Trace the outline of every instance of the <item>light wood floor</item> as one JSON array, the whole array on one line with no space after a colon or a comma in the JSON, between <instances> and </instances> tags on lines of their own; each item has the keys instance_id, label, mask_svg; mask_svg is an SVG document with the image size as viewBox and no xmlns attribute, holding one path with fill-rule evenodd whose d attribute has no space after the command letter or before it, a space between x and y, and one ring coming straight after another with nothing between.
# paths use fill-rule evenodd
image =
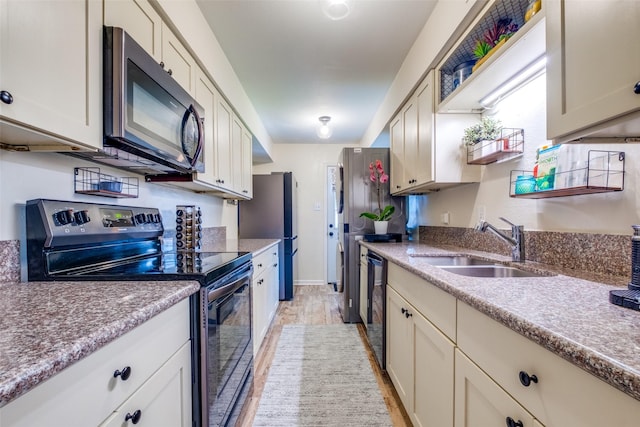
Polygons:
<instances>
[{"instance_id":1,"label":"light wood floor","mask_svg":"<svg viewBox=\"0 0 640 427\"><path fill-rule=\"evenodd\" d=\"M282 325L289 324L326 324L343 323L339 311L339 304L342 300L343 294L334 292L332 287L328 285L301 285L294 287L294 297L292 301L280 301L276 316L255 360L254 377L253 385L239 419L237 426L248 427L252 425L275 352L278 340L282 330ZM381 371L366 340L366 333L362 325L358 325L361 338L366 349L383 397L387 406L394 427L403 427L412 425L404 410L387 374Z\"/></svg>"}]
</instances>

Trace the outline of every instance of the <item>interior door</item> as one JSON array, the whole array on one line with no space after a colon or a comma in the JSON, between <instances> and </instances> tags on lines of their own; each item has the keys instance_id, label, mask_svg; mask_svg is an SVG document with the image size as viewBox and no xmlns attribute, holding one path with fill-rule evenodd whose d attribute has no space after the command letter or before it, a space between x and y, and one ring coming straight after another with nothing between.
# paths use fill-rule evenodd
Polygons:
<instances>
[{"instance_id":1,"label":"interior door","mask_svg":"<svg viewBox=\"0 0 640 427\"><path fill-rule=\"evenodd\" d=\"M337 283L337 265L338 231L338 217L336 201L337 191L337 184L336 174L338 171L336 166L327 166L326 175L326 200L325 204L326 210L326 231L325 236L326 258L327 262L326 269L326 283L336 285Z\"/></svg>"}]
</instances>

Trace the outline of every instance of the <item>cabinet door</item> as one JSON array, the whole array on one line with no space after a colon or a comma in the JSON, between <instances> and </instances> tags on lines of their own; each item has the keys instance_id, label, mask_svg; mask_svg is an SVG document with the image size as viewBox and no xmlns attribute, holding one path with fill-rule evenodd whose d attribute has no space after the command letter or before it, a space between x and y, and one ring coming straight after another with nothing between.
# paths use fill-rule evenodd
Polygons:
<instances>
[{"instance_id":1,"label":"cabinet door","mask_svg":"<svg viewBox=\"0 0 640 427\"><path fill-rule=\"evenodd\" d=\"M190 343L187 343L176 353L139 389L100 426L103 427L120 427L128 424L128 420L140 427L172 426L177 427L190 427L192 423L191 388L191 360ZM137 423L135 417L139 417Z\"/></svg>"},{"instance_id":2,"label":"cabinet door","mask_svg":"<svg viewBox=\"0 0 640 427\"><path fill-rule=\"evenodd\" d=\"M414 312L413 316L414 356L414 376L415 380L413 410L411 417L414 425L424 427L453 427L454 401L454 355L455 345L444 335L439 331L421 314Z\"/></svg>"},{"instance_id":3,"label":"cabinet door","mask_svg":"<svg viewBox=\"0 0 640 427\"><path fill-rule=\"evenodd\" d=\"M269 321L270 323L276 313L279 303L279 288L280 284L279 263L279 253L277 245L269 249L271 251L272 255L271 274L269 286L269 298L272 315L271 313Z\"/></svg>"},{"instance_id":4,"label":"cabinet door","mask_svg":"<svg viewBox=\"0 0 640 427\"><path fill-rule=\"evenodd\" d=\"M391 170L390 177L390 190L392 194L396 194L400 192L405 188L404 181L404 146L403 135L402 114L400 114L391 121L389 130L390 136L390 166Z\"/></svg>"},{"instance_id":5,"label":"cabinet door","mask_svg":"<svg viewBox=\"0 0 640 427\"><path fill-rule=\"evenodd\" d=\"M404 145L403 156L404 173L403 180L403 186L410 188L417 184L416 173L418 166L418 109L415 95L404 105L402 112L403 130L404 136L403 141Z\"/></svg>"},{"instance_id":6,"label":"cabinet door","mask_svg":"<svg viewBox=\"0 0 640 427\"><path fill-rule=\"evenodd\" d=\"M216 185L217 172L215 133L214 124L216 104L218 94L213 84L204 73L201 69L198 69L196 80L195 93L195 99L204 109L204 144L203 157L205 169L204 172L197 172L195 176L197 180L206 184Z\"/></svg>"},{"instance_id":7,"label":"cabinet door","mask_svg":"<svg viewBox=\"0 0 640 427\"><path fill-rule=\"evenodd\" d=\"M409 307L408 303L396 292L391 287L387 286L387 356L386 360L387 364L387 371L404 406L408 413L413 412L413 350L412 322L405 315L406 311Z\"/></svg>"},{"instance_id":8,"label":"cabinet door","mask_svg":"<svg viewBox=\"0 0 640 427\"><path fill-rule=\"evenodd\" d=\"M102 148L102 71L101 67L102 49L102 15L101 2L93 0L63 1L36 1L0 0L0 90L10 93L14 101L10 104L0 103L0 122L16 123L27 128L50 135L74 145L95 148ZM11 132L4 124L0 129L3 142L20 143L19 139L11 142L14 137L20 139L20 134ZM46 145L47 139L37 133L23 142L33 145Z\"/></svg>"},{"instance_id":9,"label":"cabinet door","mask_svg":"<svg viewBox=\"0 0 640 427\"><path fill-rule=\"evenodd\" d=\"M166 71L191 95L195 95L196 71L196 64L194 59L181 42L177 38L173 32L164 24L162 26L162 62Z\"/></svg>"},{"instance_id":10,"label":"cabinet door","mask_svg":"<svg viewBox=\"0 0 640 427\"><path fill-rule=\"evenodd\" d=\"M508 416L516 422L520 421L523 427L534 427L533 417L466 357L462 352L455 350L455 427L472 427L505 426Z\"/></svg>"},{"instance_id":11,"label":"cabinet door","mask_svg":"<svg viewBox=\"0 0 640 427\"><path fill-rule=\"evenodd\" d=\"M435 178L434 173L433 154L435 149L434 144L434 71L431 71L417 90L417 95L416 99L417 107L417 151L414 155L416 159L416 168L415 175L418 185L432 182Z\"/></svg>"},{"instance_id":12,"label":"cabinet door","mask_svg":"<svg viewBox=\"0 0 640 427\"><path fill-rule=\"evenodd\" d=\"M232 188L232 179L231 166L232 162L231 147L232 135L231 137L232 125L232 121L233 113L228 103L220 96L218 96L216 102L215 144L216 158L216 169L218 173L216 180L216 185L229 190Z\"/></svg>"},{"instance_id":13,"label":"cabinet door","mask_svg":"<svg viewBox=\"0 0 640 427\"><path fill-rule=\"evenodd\" d=\"M123 28L137 43L159 63L162 59L161 49L162 19L147 0L104 0L104 25Z\"/></svg>"},{"instance_id":14,"label":"cabinet door","mask_svg":"<svg viewBox=\"0 0 640 427\"><path fill-rule=\"evenodd\" d=\"M238 117L234 114L232 118L232 141L231 145L232 167L232 189L236 192L242 194L242 174L243 170L242 159L243 134L244 126Z\"/></svg>"},{"instance_id":15,"label":"cabinet door","mask_svg":"<svg viewBox=\"0 0 640 427\"><path fill-rule=\"evenodd\" d=\"M248 199L251 199L253 195L252 160L252 142L253 138L251 133L245 128L243 128L242 145L242 177L241 194Z\"/></svg>"},{"instance_id":16,"label":"cabinet door","mask_svg":"<svg viewBox=\"0 0 640 427\"><path fill-rule=\"evenodd\" d=\"M256 356L266 333L266 330L268 326L266 321L267 305L267 288L265 285L265 276L268 276L267 271L262 274L253 278L252 287L252 324L253 344L254 358Z\"/></svg>"},{"instance_id":17,"label":"cabinet door","mask_svg":"<svg viewBox=\"0 0 640 427\"><path fill-rule=\"evenodd\" d=\"M543 2L546 10L547 76L547 138L552 139L585 128L611 118L640 109L640 95L634 93L634 87L640 80L640 24L640 2L621 0L598 1L564 0Z\"/></svg>"}]
</instances>

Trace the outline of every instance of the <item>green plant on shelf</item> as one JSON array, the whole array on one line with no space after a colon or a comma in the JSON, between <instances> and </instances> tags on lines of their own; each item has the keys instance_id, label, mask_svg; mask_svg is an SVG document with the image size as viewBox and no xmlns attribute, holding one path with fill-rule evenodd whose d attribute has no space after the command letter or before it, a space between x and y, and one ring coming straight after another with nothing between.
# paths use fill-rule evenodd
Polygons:
<instances>
[{"instance_id":1,"label":"green plant on shelf","mask_svg":"<svg viewBox=\"0 0 640 427\"><path fill-rule=\"evenodd\" d=\"M498 119L494 119L490 117L483 117L480 123L474 125L464 129L463 142L465 146L472 146L482 142L480 141L494 140L499 137L502 129L502 124Z\"/></svg>"},{"instance_id":2,"label":"green plant on shelf","mask_svg":"<svg viewBox=\"0 0 640 427\"><path fill-rule=\"evenodd\" d=\"M473 52L476 59L480 59L487 55L497 44L504 40L509 38L518 31L518 25L512 22L512 19L508 18L503 18L493 22L492 26L486 30L484 32L481 39L477 40Z\"/></svg>"}]
</instances>

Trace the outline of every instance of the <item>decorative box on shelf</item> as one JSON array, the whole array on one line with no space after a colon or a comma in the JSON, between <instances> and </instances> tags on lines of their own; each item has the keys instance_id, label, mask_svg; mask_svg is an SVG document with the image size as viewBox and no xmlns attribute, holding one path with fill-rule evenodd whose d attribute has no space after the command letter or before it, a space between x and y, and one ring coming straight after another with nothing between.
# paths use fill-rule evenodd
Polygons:
<instances>
[{"instance_id":1,"label":"decorative box on shelf","mask_svg":"<svg viewBox=\"0 0 640 427\"><path fill-rule=\"evenodd\" d=\"M493 140L481 141L476 144L467 146L467 164L484 165L497 162L501 162L522 155L524 150L524 133L523 129L513 128L502 128L500 137Z\"/></svg>"},{"instance_id":2,"label":"decorative box on shelf","mask_svg":"<svg viewBox=\"0 0 640 427\"><path fill-rule=\"evenodd\" d=\"M515 170L511 171L510 178L510 197L517 198L529 198L536 199L620 191L624 190L625 152L611 151L589 150L587 162L577 160L570 163L561 158L558 161L557 166L550 169L551 172L543 176L536 176L533 171ZM570 165L569 169L565 165Z\"/></svg>"},{"instance_id":3,"label":"decorative box on shelf","mask_svg":"<svg viewBox=\"0 0 640 427\"><path fill-rule=\"evenodd\" d=\"M139 194L139 183L138 178L132 177L116 177L101 173L99 168L90 167L86 168L76 167L74 171L75 178L74 183L74 192L80 194L86 194L117 198L137 198Z\"/></svg>"}]
</instances>

